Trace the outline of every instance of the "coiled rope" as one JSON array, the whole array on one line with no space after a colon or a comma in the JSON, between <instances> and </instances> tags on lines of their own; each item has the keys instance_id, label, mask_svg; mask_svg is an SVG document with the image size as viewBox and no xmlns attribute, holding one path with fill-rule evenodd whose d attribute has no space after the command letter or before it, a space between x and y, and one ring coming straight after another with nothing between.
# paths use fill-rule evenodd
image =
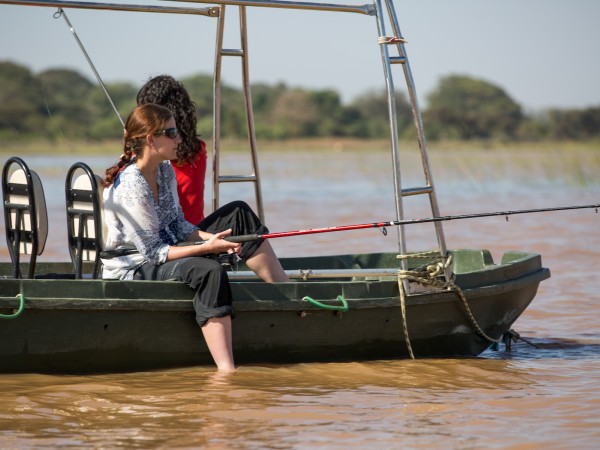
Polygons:
<instances>
[{"instance_id":1,"label":"coiled rope","mask_svg":"<svg viewBox=\"0 0 600 450\"><path fill-rule=\"evenodd\" d=\"M398 277L399 293L403 325L404 336L410 358L415 359L408 332L406 310L406 293L403 281L405 280L419 283L425 286L430 286L440 290L447 290L455 292L461 300L467 314L468 319L478 335L491 343L496 344L500 343L502 339L494 339L487 335L479 325L472 312L465 296L461 288L454 283L453 279L445 280L444 275L452 260L452 255L442 256L438 251L432 251L403 255L397 255L397 259L420 258L425 258L429 260L426 264L411 270L398 270Z\"/></svg>"}]
</instances>

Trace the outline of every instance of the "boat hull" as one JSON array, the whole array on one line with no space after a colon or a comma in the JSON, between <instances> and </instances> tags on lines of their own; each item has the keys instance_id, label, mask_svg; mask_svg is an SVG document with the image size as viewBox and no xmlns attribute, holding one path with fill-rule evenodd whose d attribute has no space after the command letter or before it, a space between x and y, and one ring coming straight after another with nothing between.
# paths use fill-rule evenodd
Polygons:
<instances>
[{"instance_id":1,"label":"boat hull","mask_svg":"<svg viewBox=\"0 0 600 450\"><path fill-rule=\"evenodd\" d=\"M52 279L19 280L0 279L0 314L9 315L18 305L16 294L23 293L25 309L19 317L0 321L0 372L61 372L80 373L141 370L213 363L195 320L189 288L181 283L164 282ZM287 283L268 284L256 281L232 281L235 311L233 345L237 364L364 360L387 358L405 358L409 356L404 332L397 277L354 277L350 279L297 280ZM455 251L456 284L461 286L470 310L478 325L491 338L498 339L507 331L535 297L539 283L550 275L537 254L513 252L497 266L486 251ZM406 299L406 321L410 345L416 357L472 357L478 355L491 344L476 331L463 303L454 291L412 293ZM370 255L312 258L284 261L287 270L305 267L299 264L328 267L336 266L389 266L395 255ZM348 302L348 311L323 309L302 299L307 295L333 307L339 294Z\"/></svg>"}]
</instances>

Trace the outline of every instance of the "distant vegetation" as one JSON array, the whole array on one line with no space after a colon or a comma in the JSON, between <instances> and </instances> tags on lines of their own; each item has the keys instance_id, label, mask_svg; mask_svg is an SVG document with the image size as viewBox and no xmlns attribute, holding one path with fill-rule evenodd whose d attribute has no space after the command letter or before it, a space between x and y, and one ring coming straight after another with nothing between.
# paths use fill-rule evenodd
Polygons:
<instances>
[{"instance_id":1,"label":"distant vegetation","mask_svg":"<svg viewBox=\"0 0 600 450\"><path fill-rule=\"evenodd\" d=\"M532 115L526 114L521 106L500 87L479 79L458 75L450 75L440 80L438 85L425 99L426 108L422 111L427 139L432 140L499 140L507 142L557 140L592 140L600 138L600 106L586 109L551 109ZM101 87L76 71L57 68L34 74L26 67L6 61L0 63L0 140L45 139L51 141L61 138L95 140L118 139L123 135L120 124ZM385 91L369 92L344 105L335 90L313 90L277 85L253 84L252 95L257 138L279 140L326 137L379 139L388 137L387 101ZM212 76L200 74L180 80L185 84L197 106L198 132L209 139L212 131ZM224 85L222 89L222 137L239 138L246 136L246 122L242 90ZM126 83L109 83L106 88L123 118L133 109L138 86ZM399 92L396 99L399 122L400 137L413 137L414 130L410 106L405 95Z\"/></svg>"}]
</instances>

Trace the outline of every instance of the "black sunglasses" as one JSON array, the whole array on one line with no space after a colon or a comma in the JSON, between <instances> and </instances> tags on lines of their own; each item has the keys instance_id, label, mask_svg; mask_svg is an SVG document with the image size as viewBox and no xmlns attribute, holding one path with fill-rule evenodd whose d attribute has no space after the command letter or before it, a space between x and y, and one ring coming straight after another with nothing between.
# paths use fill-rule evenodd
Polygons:
<instances>
[{"instance_id":1,"label":"black sunglasses","mask_svg":"<svg viewBox=\"0 0 600 450\"><path fill-rule=\"evenodd\" d=\"M163 135L171 139L176 139L179 135L177 128L169 128L158 131L155 135L158 136Z\"/></svg>"}]
</instances>

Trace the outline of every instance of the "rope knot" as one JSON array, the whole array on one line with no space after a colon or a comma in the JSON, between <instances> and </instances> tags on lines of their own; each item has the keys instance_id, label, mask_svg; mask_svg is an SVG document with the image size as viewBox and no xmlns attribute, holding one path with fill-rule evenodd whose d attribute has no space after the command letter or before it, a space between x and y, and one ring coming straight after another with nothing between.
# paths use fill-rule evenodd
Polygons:
<instances>
[{"instance_id":1,"label":"rope knot","mask_svg":"<svg viewBox=\"0 0 600 450\"><path fill-rule=\"evenodd\" d=\"M455 292L461 301L465 309L469 321L478 335L493 344L502 341L499 339L494 339L487 335L479 325L472 312L465 296L460 287L454 283L454 275L446 279L445 274L452 261L452 255L441 255L439 251L416 253L408 255L397 255L397 259L422 258L430 259L424 265L411 270L398 270L398 284L405 340L410 358L415 359L408 334L405 302L407 293L405 289L403 281L411 281L420 283L421 285Z\"/></svg>"},{"instance_id":2,"label":"rope knot","mask_svg":"<svg viewBox=\"0 0 600 450\"><path fill-rule=\"evenodd\" d=\"M436 263L438 264L432 265L428 265L426 269L428 273L429 278L437 278L442 272L443 274L444 266L441 262Z\"/></svg>"}]
</instances>

